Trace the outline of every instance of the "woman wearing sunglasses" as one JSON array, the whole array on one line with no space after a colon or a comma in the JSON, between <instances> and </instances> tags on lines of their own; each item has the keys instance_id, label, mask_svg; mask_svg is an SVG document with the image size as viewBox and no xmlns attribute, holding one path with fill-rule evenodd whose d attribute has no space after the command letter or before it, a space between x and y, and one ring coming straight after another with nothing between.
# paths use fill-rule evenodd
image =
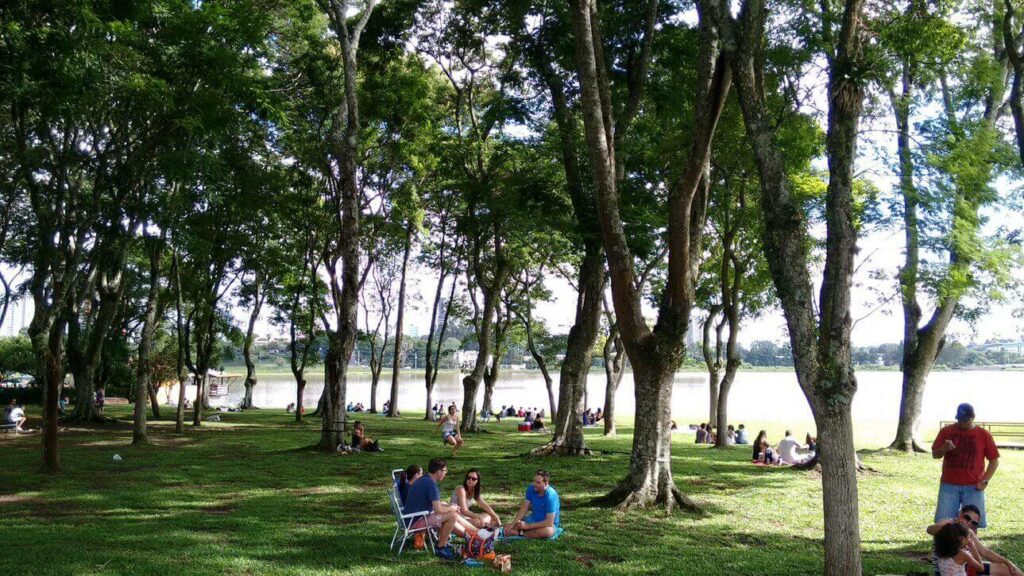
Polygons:
<instances>
[{"instance_id":1,"label":"woman wearing sunglasses","mask_svg":"<svg viewBox=\"0 0 1024 576\"><path fill-rule=\"evenodd\" d=\"M473 468L466 473L463 483L454 490L451 500L452 504L458 505L462 515L465 518L477 528L496 528L501 526L500 518L482 496L481 477L478 469ZM482 512L478 513L470 510L470 501L474 501Z\"/></svg>"}]
</instances>

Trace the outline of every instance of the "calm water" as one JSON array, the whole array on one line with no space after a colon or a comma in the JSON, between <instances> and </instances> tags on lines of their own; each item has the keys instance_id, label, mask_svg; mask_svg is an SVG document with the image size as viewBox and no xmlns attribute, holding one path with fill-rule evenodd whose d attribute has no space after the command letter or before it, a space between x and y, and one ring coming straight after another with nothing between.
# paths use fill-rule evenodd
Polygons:
<instances>
[{"instance_id":1,"label":"calm water","mask_svg":"<svg viewBox=\"0 0 1024 576\"><path fill-rule=\"evenodd\" d=\"M922 410L922 421L925 428L936 427L939 420L951 420L958 402L974 403L979 421L1021 421L1024 404L1024 372L984 371L933 372L926 389ZM730 421L789 424L804 424L812 421L810 410L793 374L782 372L739 372L732 389L729 406ZM853 416L859 435L887 437L894 433L898 414L901 375L897 372L859 372L859 388L854 401ZM708 400L707 375L699 372L681 372L676 375L673 397L673 417L682 424L706 420ZM549 409L546 390L540 373L506 373L497 384L493 401L495 408L506 404ZM289 375L262 376L254 390L254 403L260 407L283 408L295 399L295 383ZM401 380L400 408L410 413L423 410L425 392L421 372L405 371ZM453 373L442 373L439 377L433 396L435 401L454 402L461 406L462 390L460 377ZM631 415L635 407L631 374L627 373L617 393L617 409L620 416ZM347 399L369 405L370 379L368 375L350 376ZM588 407L603 406L605 383L603 373L592 373L588 380ZM305 406L315 406L323 386L322 375L310 375L304 397ZM215 405L240 403L244 390L241 378L230 387L228 397L211 399ZM389 395L390 375L384 374L378 390L378 406L382 405ZM483 385L477 400L482 399Z\"/></svg>"}]
</instances>

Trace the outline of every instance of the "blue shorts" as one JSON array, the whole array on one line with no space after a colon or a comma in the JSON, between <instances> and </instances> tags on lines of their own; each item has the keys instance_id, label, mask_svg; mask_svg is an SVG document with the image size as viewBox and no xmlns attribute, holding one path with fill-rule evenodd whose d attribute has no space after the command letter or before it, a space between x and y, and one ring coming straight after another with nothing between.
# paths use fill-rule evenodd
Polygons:
<instances>
[{"instance_id":1,"label":"blue shorts","mask_svg":"<svg viewBox=\"0 0 1024 576\"><path fill-rule=\"evenodd\" d=\"M979 528L987 528L984 491L978 491L974 485L958 485L941 483L938 498L934 521L937 522L943 519L956 519L963 505L972 504L977 506L980 511L980 521Z\"/></svg>"}]
</instances>

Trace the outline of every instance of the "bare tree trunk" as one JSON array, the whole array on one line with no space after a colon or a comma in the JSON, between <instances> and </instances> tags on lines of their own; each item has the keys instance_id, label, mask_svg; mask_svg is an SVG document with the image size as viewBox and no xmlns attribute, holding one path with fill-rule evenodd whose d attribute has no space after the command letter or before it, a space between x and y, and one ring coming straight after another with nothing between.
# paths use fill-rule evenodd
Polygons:
<instances>
[{"instance_id":1,"label":"bare tree trunk","mask_svg":"<svg viewBox=\"0 0 1024 576\"><path fill-rule=\"evenodd\" d=\"M172 265L174 270L176 318L176 331L178 347L176 365L176 373L178 378L179 390L176 414L176 421L175 430L177 434L184 434L184 406L186 399L186 386L188 379L186 368L187 340L186 340L184 324L182 286L180 270L180 263L177 250L174 250Z\"/></svg>"},{"instance_id":2,"label":"bare tree trunk","mask_svg":"<svg viewBox=\"0 0 1024 576\"><path fill-rule=\"evenodd\" d=\"M398 406L400 374L402 361L401 349L404 335L403 329L406 295L407 271L410 253L412 245L413 227L411 223L407 226L400 280L398 307L396 322L396 328L390 397L388 416L397 416L399 412Z\"/></svg>"},{"instance_id":3,"label":"bare tree trunk","mask_svg":"<svg viewBox=\"0 0 1024 576\"><path fill-rule=\"evenodd\" d=\"M479 346L479 353L472 372L463 378L464 394L460 429L462 433L478 431L476 417L476 396L480 382L484 379L488 366L488 358L492 351L492 330L494 326L499 294L508 274L507 264L505 263L501 241L496 239L496 258L498 265L490 284L487 284L479 262L479 245L474 248L474 267L476 276L483 295L483 308L477 337Z\"/></svg>"},{"instance_id":4,"label":"bare tree trunk","mask_svg":"<svg viewBox=\"0 0 1024 576\"><path fill-rule=\"evenodd\" d=\"M708 311L708 316L702 324L702 353L709 376L709 390L710 406L708 424L717 423L717 416L719 393L719 372L721 368L721 354L722 350L721 331L721 323L716 324L715 319L722 310L722 305L712 305ZM711 345L711 335L712 327L716 327L716 345L713 351Z\"/></svg>"},{"instance_id":5,"label":"bare tree trunk","mask_svg":"<svg viewBox=\"0 0 1024 576\"><path fill-rule=\"evenodd\" d=\"M249 409L253 407L253 389L257 382L255 374L255 365L252 355L252 346L255 340L254 330L264 301L266 297L266 292L263 288L261 275L258 271L254 281L253 308L250 314L246 335L243 342L243 355L247 373L244 385L245 389L244 395L241 405L241 409Z\"/></svg>"},{"instance_id":6,"label":"bare tree trunk","mask_svg":"<svg viewBox=\"0 0 1024 576\"><path fill-rule=\"evenodd\" d=\"M148 444L146 414L146 404L151 388L151 368L153 343L157 326L157 301L160 290L160 262L163 252L163 240L149 239L154 245L148 246L150 260L149 289L138 351L135 393L135 412L133 426L133 445L143 445Z\"/></svg>"},{"instance_id":7,"label":"bare tree trunk","mask_svg":"<svg viewBox=\"0 0 1024 576\"><path fill-rule=\"evenodd\" d=\"M297 387L297 394L295 406L295 422L302 422L304 417L303 410L304 409L303 402L304 390L306 386L306 381L303 374L301 372L295 375Z\"/></svg>"},{"instance_id":8,"label":"bare tree trunk","mask_svg":"<svg viewBox=\"0 0 1024 576\"><path fill-rule=\"evenodd\" d=\"M616 435L615 416L615 398L624 373L625 351L617 328L613 323L607 340L604 345L603 350L606 378L606 389L603 414L605 436L612 436Z\"/></svg>"},{"instance_id":9,"label":"bare tree trunk","mask_svg":"<svg viewBox=\"0 0 1024 576\"><path fill-rule=\"evenodd\" d=\"M432 392L436 383L442 355L442 348L448 324L457 283L457 278L453 277L451 289L445 308L440 331L438 335L436 349L432 351L430 341L428 340L425 378L426 382L426 392L425 419L433 421L434 416L433 411ZM436 320L432 320L431 330L433 331ZM439 293L443 282L439 281ZM435 309L438 304L435 300Z\"/></svg>"},{"instance_id":10,"label":"bare tree trunk","mask_svg":"<svg viewBox=\"0 0 1024 576\"><path fill-rule=\"evenodd\" d=\"M603 288L605 284L603 254L600 246L595 239L586 244L584 256L579 275L579 293L574 324L569 333L566 351L560 374L558 411L552 400L552 414L555 424L555 433L550 443L535 450L535 454L584 455L591 453L586 446L583 430L583 414L586 408L584 399L594 346L599 331L602 306Z\"/></svg>"}]
</instances>

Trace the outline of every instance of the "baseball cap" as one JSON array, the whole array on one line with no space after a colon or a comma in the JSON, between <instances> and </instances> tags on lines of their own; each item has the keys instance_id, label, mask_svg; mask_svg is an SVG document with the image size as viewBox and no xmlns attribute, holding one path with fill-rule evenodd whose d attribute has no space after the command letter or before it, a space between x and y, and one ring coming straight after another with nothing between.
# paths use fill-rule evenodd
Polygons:
<instances>
[{"instance_id":1,"label":"baseball cap","mask_svg":"<svg viewBox=\"0 0 1024 576\"><path fill-rule=\"evenodd\" d=\"M961 403L957 409L956 416L956 420L961 422L968 421L975 418L975 414L974 409L972 405L968 403Z\"/></svg>"}]
</instances>

